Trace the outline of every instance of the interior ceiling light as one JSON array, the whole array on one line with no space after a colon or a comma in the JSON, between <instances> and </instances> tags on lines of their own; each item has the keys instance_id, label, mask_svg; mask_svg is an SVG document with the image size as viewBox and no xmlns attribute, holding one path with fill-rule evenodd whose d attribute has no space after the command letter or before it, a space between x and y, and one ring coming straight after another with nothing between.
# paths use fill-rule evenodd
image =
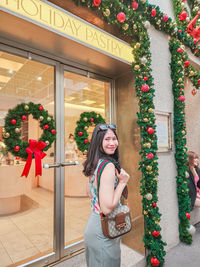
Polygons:
<instances>
[{"instance_id":1,"label":"interior ceiling light","mask_svg":"<svg viewBox=\"0 0 200 267\"><path fill-rule=\"evenodd\" d=\"M37 81L42 81L42 77L40 76L38 76L37 79Z\"/></svg>"},{"instance_id":2,"label":"interior ceiling light","mask_svg":"<svg viewBox=\"0 0 200 267\"><path fill-rule=\"evenodd\" d=\"M90 88L86 86L86 87L83 88L83 90L90 91L92 90Z\"/></svg>"},{"instance_id":3,"label":"interior ceiling light","mask_svg":"<svg viewBox=\"0 0 200 267\"><path fill-rule=\"evenodd\" d=\"M0 67L4 69L16 71L18 71L23 65L24 64L13 61L2 58L0 58Z\"/></svg>"},{"instance_id":4,"label":"interior ceiling light","mask_svg":"<svg viewBox=\"0 0 200 267\"><path fill-rule=\"evenodd\" d=\"M7 83L10 79L10 77L6 76L0 75L0 82L5 83Z\"/></svg>"},{"instance_id":5,"label":"interior ceiling light","mask_svg":"<svg viewBox=\"0 0 200 267\"><path fill-rule=\"evenodd\" d=\"M9 74L13 74L15 72L11 69L9 70L8 71Z\"/></svg>"},{"instance_id":6,"label":"interior ceiling light","mask_svg":"<svg viewBox=\"0 0 200 267\"><path fill-rule=\"evenodd\" d=\"M96 103L96 101L90 100L86 100L81 102L83 104L90 105Z\"/></svg>"}]
</instances>

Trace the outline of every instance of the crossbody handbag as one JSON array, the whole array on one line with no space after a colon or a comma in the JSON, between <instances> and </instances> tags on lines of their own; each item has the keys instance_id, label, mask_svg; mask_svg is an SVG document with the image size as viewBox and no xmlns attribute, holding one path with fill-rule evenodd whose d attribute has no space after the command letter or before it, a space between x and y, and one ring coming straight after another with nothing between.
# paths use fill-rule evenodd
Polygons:
<instances>
[{"instance_id":1,"label":"crossbody handbag","mask_svg":"<svg viewBox=\"0 0 200 267\"><path fill-rule=\"evenodd\" d=\"M104 215L101 211L101 221L102 229L104 236L109 237L107 238L113 239L125 234L131 231L132 226L130 213L130 209L128 205L123 205L116 207L110 214L106 215ZM97 172L97 186L98 200L99 198L99 192L100 180L102 172L106 165L112 161L107 160L103 160L98 167ZM122 194L126 200L128 197L128 191L127 186L126 186ZM115 164L114 164L116 168L120 171L119 167Z\"/></svg>"}]
</instances>

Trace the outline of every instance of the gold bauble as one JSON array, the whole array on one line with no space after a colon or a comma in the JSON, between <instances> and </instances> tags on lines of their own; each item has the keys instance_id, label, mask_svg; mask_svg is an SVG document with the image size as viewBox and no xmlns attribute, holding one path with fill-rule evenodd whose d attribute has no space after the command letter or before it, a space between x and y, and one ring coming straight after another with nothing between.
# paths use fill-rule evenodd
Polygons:
<instances>
[{"instance_id":1,"label":"gold bauble","mask_svg":"<svg viewBox=\"0 0 200 267\"><path fill-rule=\"evenodd\" d=\"M182 82L182 78L180 78L179 77L178 82Z\"/></svg>"},{"instance_id":2,"label":"gold bauble","mask_svg":"<svg viewBox=\"0 0 200 267\"><path fill-rule=\"evenodd\" d=\"M151 200L152 198L152 194L151 193L147 193L145 196L145 197L147 200Z\"/></svg>"},{"instance_id":3,"label":"gold bauble","mask_svg":"<svg viewBox=\"0 0 200 267\"><path fill-rule=\"evenodd\" d=\"M149 108L148 111L148 113L153 113L155 111L151 108Z\"/></svg>"},{"instance_id":4,"label":"gold bauble","mask_svg":"<svg viewBox=\"0 0 200 267\"><path fill-rule=\"evenodd\" d=\"M182 129L182 134L185 135L187 133L183 130Z\"/></svg>"},{"instance_id":5,"label":"gold bauble","mask_svg":"<svg viewBox=\"0 0 200 267\"><path fill-rule=\"evenodd\" d=\"M27 105L25 105L24 108L25 110L29 110L29 106Z\"/></svg>"},{"instance_id":6,"label":"gold bauble","mask_svg":"<svg viewBox=\"0 0 200 267\"><path fill-rule=\"evenodd\" d=\"M86 123L88 121L87 117L84 117L83 119Z\"/></svg>"},{"instance_id":7,"label":"gold bauble","mask_svg":"<svg viewBox=\"0 0 200 267\"><path fill-rule=\"evenodd\" d=\"M88 126L86 126L83 128L87 131L88 130Z\"/></svg>"},{"instance_id":8,"label":"gold bauble","mask_svg":"<svg viewBox=\"0 0 200 267\"><path fill-rule=\"evenodd\" d=\"M51 117L48 116L47 119L48 123L49 122L51 121Z\"/></svg>"},{"instance_id":9,"label":"gold bauble","mask_svg":"<svg viewBox=\"0 0 200 267\"><path fill-rule=\"evenodd\" d=\"M139 65L135 65L134 68L134 70L138 71L140 69Z\"/></svg>"},{"instance_id":10,"label":"gold bauble","mask_svg":"<svg viewBox=\"0 0 200 267\"><path fill-rule=\"evenodd\" d=\"M147 211L144 210L143 213L145 215L149 214L147 212Z\"/></svg>"},{"instance_id":11,"label":"gold bauble","mask_svg":"<svg viewBox=\"0 0 200 267\"><path fill-rule=\"evenodd\" d=\"M136 43L134 47L135 49L139 49L140 47L140 43Z\"/></svg>"},{"instance_id":12,"label":"gold bauble","mask_svg":"<svg viewBox=\"0 0 200 267\"><path fill-rule=\"evenodd\" d=\"M49 145L49 141L48 140L44 142L48 145L47 146Z\"/></svg>"},{"instance_id":13,"label":"gold bauble","mask_svg":"<svg viewBox=\"0 0 200 267\"><path fill-rule=\"evenodd\" d=\"M146 146L149 150L151 148L151 144L150 143L146 143Z\"/></svg>"},{"instance_id":14,"label":"gold bauble","mask_svg":"<svg viewBox=\"0 0 200 267\"><path fill-rule=\"evenodd\" d=\"M132 30L137 30L137 26L134 24L132 28L134 29Z\"/></svg>"},{"instance_id":15,"label":"gold bauble","mask_svg":"<svg viewBox=\"0 0 200 267\"><path fill-rule=\"evenodd\" d=\"M190 71L189 76L193 76L194 75L194 71Z\"/></svg>"},{"instance_id":16,"label":"gold bauble","mask_svg":"<svg viewBox=\"0 0 200 267\"><path fill-rule=\"evenodd\" d=\"M129 26L126 22L122 27L125 31L129 28Z\"/></svg>"},{"instance_id":17,"label":"gold bauble","mask_svg":"<svg viewBox=\"0 0 200 267\"><path fill-rule=\"evenodd\" d=\"M144 118L144 120L143 118L144 122L148 122L148 118Z\"/></svg>"},{"instance_id":18,"label":"gold bauble","mask_svg":"<svg viewBox=\"0 0 200 267\"><path fill-rule=\"evenodd\" d=\"M182 65L182 61L180 61L176 62L180 65Z\"/></svg>"},{"instance_id":19,"label":"gold bauble","mask_svg":"<svg viewBox=\"0 0 200 267\"><path fill-rule=\"evenodd\" d=\"M144 4L146 3L146 0L141 0L141 3Z\"/></svg>"},{"instance_id":20,"label":"gold bauble","mask_svg":"<svg viewBox=\"0 0 200 267\"><path fill-rule=\"evenodd\" d=\"M97 113L96 118L99 118L99 114L98 115Z\"/></svg>"},{"instance_id":21,"label":"gold bauble","mask_svg":"<svg viewBox=\"0 0 200 267\"><path fill-rule=\"evenodd\" d=\"M87 154L87 150L86 149L83 153L85 156Z\"/></svg>"},{"instance_id":22,"label":"gold bauble","mask_svg":"<svg viewBox=\"0 0 200 267\"><path fill-rule=\"evenodd\" d=\"M15 133L19 133L20 131L20 129L19 128L15 128Z\"/></svg>"},{"instance_id":23,"label":"gold bauble","mask_svg":"<svg viewBox=\"0 0 200 267\"><path fill-rule=\"evenodd\" d=\"M6 139L10 137L10 134L8 132L4 132L6 133L3 133L3 137L6 138Z\"/></svg>"},{"instance_id":24,"label":"gold bauble","mask_svg":"<svg viewBox=\"0 0 200 267\"><path fill-rule=\"evenodd\" d=\"M42 116L40 116L39 119L41 121L45 118Z\"/></svg>"},{"instance_id":25,"label":"gold bauble","mask_svg":"<svg viewBox=\"0 0 200 267\"><path fill-rule=\"evenodd\" d=\"M110 15L110 10L109 9L105 9L105 11L103 13L105 17L111 16Z\"/></svg>"},{"instance_id":26,"label":"gold bauble","mask_svg":"<svg viewBox=\"0 0 200 267\"><path fill-rule=\"evenodd\" d=\"M152 170L152 166L148 165L146 168L146 170L151 171Z\"/></svg>"}]
</instances>

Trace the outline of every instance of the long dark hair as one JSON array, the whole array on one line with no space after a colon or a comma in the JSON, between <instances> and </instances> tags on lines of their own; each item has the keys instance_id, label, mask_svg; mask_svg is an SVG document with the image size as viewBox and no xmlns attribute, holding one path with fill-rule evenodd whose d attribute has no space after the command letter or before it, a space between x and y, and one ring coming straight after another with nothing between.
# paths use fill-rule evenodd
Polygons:
<instances>
[{"instance_id":1,"label":"long dark hair","mask_svg":"<svg viewBox=\"0 0 200 267\"><path fill-rule=\"evenodd\" d=\"M102 145L103 140L107 130L104 131L100 130L99 132L99 126L104 124L97 124L94 129L92 136L91 141L87 154L87 158L85 162L83 164L84 167L83 172L85 176L88 176L93 175L98 163L99 159L104 159L109 160L118 165L119 169L120 167L119 155L118 146L116 149L113 155L107 155L104 151ZM118 137L115 130L111 129L115 135L118 141Z\"/></svg>"}]
</instances>

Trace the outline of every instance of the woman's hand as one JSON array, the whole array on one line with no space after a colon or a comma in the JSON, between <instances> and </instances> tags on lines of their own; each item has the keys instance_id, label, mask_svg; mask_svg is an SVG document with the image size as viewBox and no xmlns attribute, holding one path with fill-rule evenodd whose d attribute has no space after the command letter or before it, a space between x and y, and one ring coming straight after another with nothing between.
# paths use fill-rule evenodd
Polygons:
<instances>
[{"instance_id":1,"label":"woman's hand","mask_svg":"<svg viewBox=\"0 0 200 267\"><path fill-rule=\"evenodd\" d=\"M119 183L127 184L129 180L130 177L128 173L123 169L121 169L120 174L116 168L115 173L116 171L116 175L119 181Z\"/></svg>"}]
</instances>

